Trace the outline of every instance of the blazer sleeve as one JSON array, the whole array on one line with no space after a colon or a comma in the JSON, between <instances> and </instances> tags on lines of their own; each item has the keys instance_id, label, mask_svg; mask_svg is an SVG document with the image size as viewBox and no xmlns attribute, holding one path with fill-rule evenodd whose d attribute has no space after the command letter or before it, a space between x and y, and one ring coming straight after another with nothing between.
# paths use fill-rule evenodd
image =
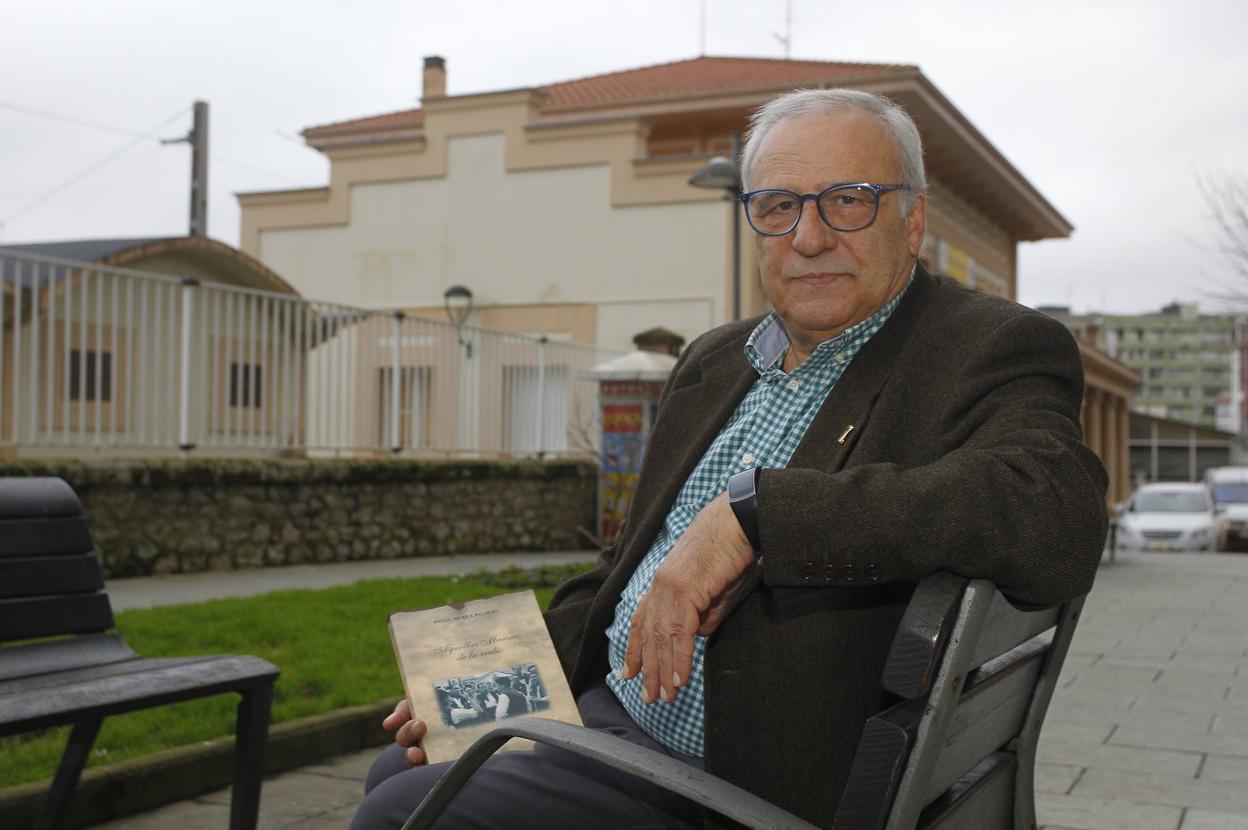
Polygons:
<instances>
[{"instance_id":1,"label":"blazer sleeve","mask_svg":"<svg viewBox=\"0 0 1248 830\"><path fill-rule=\"evenodd\" d=\"M994 325L967 335L948 334L940 341L959 345L941 353L944 360L923 362L927 379L913 371L886 384L854 453L871 440L867 459L836 472L807 469L763 470L758 490L763 579L766 585L823 587L830 581L842 588L921 578L938 570L992 580L1011 600L1050 605L1089 591L1099 562L1107 527L1104 497L1107 479L1099 459L1082 443L1080 421L1083 375L1077 345L1062 325L1040 314L1028 311L1006 315ZM922 463L910 463L919 444L940 448ZM879 447L898 446L896 454Z\"/></svg>"}]
</instances>

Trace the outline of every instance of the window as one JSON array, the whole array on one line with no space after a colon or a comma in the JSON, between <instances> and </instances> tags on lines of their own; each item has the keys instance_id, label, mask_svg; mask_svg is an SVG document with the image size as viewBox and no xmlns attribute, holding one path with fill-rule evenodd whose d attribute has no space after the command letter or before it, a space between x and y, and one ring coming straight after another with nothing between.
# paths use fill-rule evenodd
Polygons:
<instances>
[{"instance_id":1,"label":"window","mask_svg":"<svg viewBox=\"0 0 1248 830\"><path fill-rule=\"evenodd\" d=\"M229 407L239 407L260 408L262 404L261 392L262 388L262 367L257 364L231 362L229 374Z\"/></svg>"},{"instance_id":2,"label":"window","mask_svg":"<svg viewBox=\"0 0 1248 830\"><path fill-rule=\"evenodd\" d=\"M431 445L430 416L431 408L432 368L427 366L400 366L398 404L398 447L408 449L426 448ZM393 408L392 401L394 367L383 367L378 370L379 395L378 424L378 446L394 450L395 433L392 429Z\"/></svg>"},{"instance_id":3,"label":"window","mask_svg":"<svg viewBox=\"0 0 1248 830\"><path fill-rule=\"evenodd\" d=\"M502 441L504 451L518 453L565 451L568 447L569 395L569 372L566 366L547 366L543 374L537 366L523 365L503 366L503 428Z\"/></svg>"},{"instance_id":4,"label":"window","mask_svg":"<svg viewBox=\"0 0 1248 830\"><path fill-rule=\"evenodd\" d=\"M111 352L72 350L70 354L69 395L70 400L81 400L107 402L111 401ZM84 353L85 355L85 378L84 375Z\"/></svg>"}]
</instances>

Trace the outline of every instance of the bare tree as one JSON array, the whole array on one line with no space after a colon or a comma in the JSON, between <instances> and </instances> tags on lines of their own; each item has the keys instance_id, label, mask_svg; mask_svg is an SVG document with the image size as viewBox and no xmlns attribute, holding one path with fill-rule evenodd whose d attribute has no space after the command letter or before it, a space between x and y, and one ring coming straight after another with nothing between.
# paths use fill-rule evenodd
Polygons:
<instances>
[{"instance_id":1,"label":"bare tree","mask_svg":"<svg viewBox=\"0 0 1248 830\"><path fill-rule=\"evenodd\" d=\"M1221 256L1229 269L1227 276L1233 278L1226 282L1233 284L1232 292L1241 299L1248 295L1248 263L1248 177L1230 175L1226 176L1203 176L1198 181L1207 205L1213 228L1213 239L1212 250Z\"/></svg>"}]
</instances>

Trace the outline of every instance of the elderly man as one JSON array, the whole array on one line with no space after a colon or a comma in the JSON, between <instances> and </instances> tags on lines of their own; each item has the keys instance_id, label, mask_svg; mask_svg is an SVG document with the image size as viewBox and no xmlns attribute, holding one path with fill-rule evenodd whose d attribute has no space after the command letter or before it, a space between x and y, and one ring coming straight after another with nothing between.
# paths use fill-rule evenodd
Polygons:
<instances>
[{"instance_id":1,"label":"elderly man","mask_svg":"<svg viewBox=\"0 0 1248 830\"><path fill-rule=\"evenodd\" d=\"M1081 368L1077 347L1064 328L1040 314L928 274L917 261L925 231L926 194L920 137L907 113L884 98L861 91L794 92L765 106L754 116L743 160L743 209L755 233L764 290L775 312L712 330L689 345L667 383L628 521L595 570L560 587L546 620L588 726L608 730L706 769L822 825L831 821L864 721L889 702L879 684L882 662L915 581L939 569L990 579L1015 600L1048 605L1082 593L1091 586L1105 533L1104 470L1080 439ZM554 749L497 756L470 782L446 817L446 827L698 827L704 816L687 802ZM373 767L357 827L398 826L440 774L417 746L425 728L401 703L385 725L397 731L396 743ZM799 699L776 702L777 689L801 690Z\"/></svg>"}]
</instances>

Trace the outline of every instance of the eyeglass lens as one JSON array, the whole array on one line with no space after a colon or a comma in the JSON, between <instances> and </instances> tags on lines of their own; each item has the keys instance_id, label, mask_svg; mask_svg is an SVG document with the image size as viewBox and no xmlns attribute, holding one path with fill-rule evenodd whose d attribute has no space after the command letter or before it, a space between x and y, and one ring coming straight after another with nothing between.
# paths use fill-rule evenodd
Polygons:
<instances>
[{"instance_id":1,"label":"eyeglass lens","mask_svg":"<svg viewBox=\"0 0 1248 830\"><path fill-rule=\"evenodd\" d=\"M848 231L860 229L870 224L877 209L878 197L874 189L857 186L847 186L830 189L820 194L818 198L819 209L825 221L835 230ZM768 190L752 193L746 207L747 215L752 226L762 234L783 234L793 229L799 220L804 201L795 193L779 190Z\"/></svg>"}]
</instances>

